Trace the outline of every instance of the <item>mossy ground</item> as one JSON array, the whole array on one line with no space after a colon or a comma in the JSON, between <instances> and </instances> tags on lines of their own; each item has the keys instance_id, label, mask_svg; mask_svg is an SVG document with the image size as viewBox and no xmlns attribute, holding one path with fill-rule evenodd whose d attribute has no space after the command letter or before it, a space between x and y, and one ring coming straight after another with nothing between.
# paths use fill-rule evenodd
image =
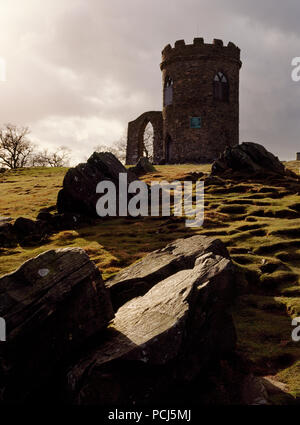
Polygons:
<instances>
[{"instance_id":1,"label":"mossy ground","mask_svg":"<svg viewBox=\"0 0 300 425\"><path fill-rule=\"evenodd\" d=\"M56 204L57 193L61 186L67 168L59 167L48 168L44 167L37 167L35 168L28 168L12 170L0 175L0 215L5 216L10 216L14 218L21 216L34 219L41 208L48 207Z\"/></svg>"},{"instance_id":2,"label":"mossy ground","mask_svg":"<svg viewBox=\"0 0 300 425\"><path fill-rule=\"evenodd\" d=\"M239 181L221 180L207 186L205 190L205 219L203 228L187 229L183 220L166 218L114 219L100 220L92 226L74 230L62 231L53 235L41 246L0 249L0 274L11 272L26 260L46 250L69 246L79 246L85 249L106 278L152 251L177 238L197 234L217 236L225 242L234 261L244 277L240 282L240 294L233 307L233 314L238 335L238 349L249 361L254 371L261 375L269 375L286 384L289 393L296 400L300 400L300 344L291 340L291 319L300 315L300 185L289 182L283 183L274 179L267 181ZM0 215L35 218L41 208L55 205L57 193L61 186L66 168L35 168L10 171L0 177ZM187 165L156 166L156 172L145 176L144 181L159 180L179 180L194 172L209 172L210 165ZM296 172L300 171L300 162L295 161L284 164ZM277 395L273 397L276 403L287 403L289 399Z\"/></svg>"}]
</instances>

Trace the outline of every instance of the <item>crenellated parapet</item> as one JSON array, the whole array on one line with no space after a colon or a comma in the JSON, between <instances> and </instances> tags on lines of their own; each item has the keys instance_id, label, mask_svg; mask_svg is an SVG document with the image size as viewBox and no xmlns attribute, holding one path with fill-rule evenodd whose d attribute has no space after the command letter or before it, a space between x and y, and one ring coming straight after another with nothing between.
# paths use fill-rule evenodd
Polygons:
<instances>
[{"instance_id":1,"label":"crenellated parapet","mask_svg":"<svg viewBox=\"0 0 300 425\"><path fill-rule=\"evenodd\" d=\"M222 56L228 60L230 60L241 63L240 60L240 50L234 43L230 42L225 46L222 40L214 39L212 44L204 43L204 38L194 38L193 44L185 44L185 40L177 40L173 48L169 43L162 51L162 62L160 66L162 70L165 66L165 65L175 61L205 59L209 57L218 57Z\"/></svg>"}]
</instances>

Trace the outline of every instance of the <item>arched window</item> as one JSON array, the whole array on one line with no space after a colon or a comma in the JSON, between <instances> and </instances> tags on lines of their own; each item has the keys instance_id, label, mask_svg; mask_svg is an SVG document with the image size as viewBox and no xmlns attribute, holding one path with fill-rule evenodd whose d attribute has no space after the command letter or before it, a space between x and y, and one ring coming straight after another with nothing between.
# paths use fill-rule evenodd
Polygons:
<instances>
[{"instance_id":1,"label":"arched window","mask_svg":"<svg viewBox=\"0 0 300 425\"><path fill-rule=\"evenodd\" d=\"M173 81L168 75L165 80L164 89L164 106L171 105L173 100Z\"/></svg>"},{"instance_id":2,"label":"arched window","mask_svg":"<svg viewBox=\"0 0 300 425\"><path fill-rule=\"evenodd\" d=\"M153 162L153 150L154 134L154 130L153 125L149 122L146 126L144 131L143 138L143 156L147 158L150 162Z\"/></svg>"},{"instance_id":3,"label":"arched window","mask_svg":"<svg viewBox=\"0 0 300 425\"><path fill-rule=\"evenodd\" d=\"M221 101L225 101L228 102L229 98L229 86L227 78L222 72L219 72L215 75L213 83L214 91L214 98Z\"/></svg>"}]
</instances>

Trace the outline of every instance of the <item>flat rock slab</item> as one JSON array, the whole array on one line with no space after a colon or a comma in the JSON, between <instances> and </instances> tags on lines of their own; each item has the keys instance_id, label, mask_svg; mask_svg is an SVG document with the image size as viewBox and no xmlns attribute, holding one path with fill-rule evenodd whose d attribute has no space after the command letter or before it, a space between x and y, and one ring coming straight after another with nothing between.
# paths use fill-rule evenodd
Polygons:
<instances>
[{"instance_id":1,"label":"flat rock slab","mask_svg":"<svg viewBox=\"0 0 300 425\"><path fill-rule=\"evenodd\" d=\"M143 295L158 282L180 270L193 268L195 261L199 255L209 252L229 258L229 255L225 246L220 240L214 238L197 235L192 237L184 239L180 239L168 244L165 248L154 251L146 256L141 260L118 273L118 274L104 283L109 288L114 309L117 310L123 304L129 300L137 296Z\"/></svg>"},{"instance_id":2,"label":"flat rock slab","mask_svg":"<svg viewBox=\"0 0 300 425\"><path fill-rule=\"evenodd\" d=\"M62 360L91 337L105 328L114 315L108 292L103 283L100 272L82 249L78 248L68 248L48 251L26 262L16 271L1 278L0 283L0 317L5 318L7 330L7 342L0 344L0 372L4 378L1 382L2 396L5 401L13 400L14 402L22 400L29 396L34 388L38 388L39 382L45 382Z\"/></svg>"},{"instance_id":3,"label":"flat rock slab","mask_svg":"<svg viewBox=\"0 0 300 425\"><path fill-rule=\"evenodd\" d=\"M231 352L235 346L235 332L231 317L226 311L232 297L235 277L235 270L229 258L209 252L202 253L194 260L194 266L178 271L169 271L170 275L157 283L143 296L134 298L120 307L106 335L106 339L74 365L67 374L67 392L69 402L77 404L117 405L144 404L160 401L161 403L172 399L175 388L192 381L202 373L211 361L218 360L225 353Z\"/></svg>"}]
</instances>

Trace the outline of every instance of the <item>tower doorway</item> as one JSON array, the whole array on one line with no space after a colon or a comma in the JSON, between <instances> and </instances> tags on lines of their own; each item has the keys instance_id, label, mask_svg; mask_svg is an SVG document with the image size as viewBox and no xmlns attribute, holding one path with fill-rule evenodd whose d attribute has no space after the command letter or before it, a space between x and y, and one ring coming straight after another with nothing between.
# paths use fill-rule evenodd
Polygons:
<instances>
[{"instance_id":1,"label":"tower doorway","mask_svg":"<svg viewBox=\"0 0 300 425\"><path fill-rule=\"evenodd\" d=\"M169 134L167 134L165 142L165 157L166 163L169 163L171 161L172 155L172 140Z\"/></svg>"}]
</instances>

